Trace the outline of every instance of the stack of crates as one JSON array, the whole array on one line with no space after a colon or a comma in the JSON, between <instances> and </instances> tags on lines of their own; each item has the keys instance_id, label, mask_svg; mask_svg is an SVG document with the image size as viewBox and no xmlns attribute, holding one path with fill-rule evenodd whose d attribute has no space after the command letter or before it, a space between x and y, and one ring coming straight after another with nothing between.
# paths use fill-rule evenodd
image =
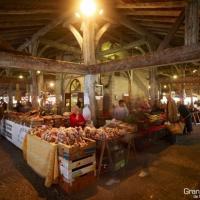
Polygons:
<instances>
[{"instance_id":1,"label":"stack of crates","mask_svg":"<svg viewBox=\"0 0 200 200\"><path fill-rule=\"evenodd\" d=\"M118 142L114 141L116 142L109 142L111 143L110 146L109 144L112 157L113 163L113 169L111 170L117 171L125 167L126 163L126 152L124 147L121 143L117 141Z\"/></svg>"},{"instance_id":2,"label":"stack of crates","mask_svg":"<svg viewBox=\"0 0 200 200\"><path fill-rule=\"evenodd\" d=\"M62 189L66 192L70 193L79 191L90 185L94 183L96 179L96 142L92 140L88 139L84 139L87 140L87 146L81 147L73 147L62 144L59 144L58 147L59 165L60 173L59 184Z\"/></svg>"}]
</instances>

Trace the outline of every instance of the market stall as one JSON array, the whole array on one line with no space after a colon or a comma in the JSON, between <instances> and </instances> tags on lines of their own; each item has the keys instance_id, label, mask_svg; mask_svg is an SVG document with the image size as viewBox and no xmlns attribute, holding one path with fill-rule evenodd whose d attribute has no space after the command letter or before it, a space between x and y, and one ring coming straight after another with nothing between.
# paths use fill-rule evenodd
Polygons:
<instances>
[{"instance_id":1,"label":"market stall","mask_svg":"<svg viewBox=\"0 0 200 200\"><path fill-rule=\"evenodd\" d=\"M82 176L84 180L88 178L91 181L87 184L92 184L91 180L95 181L96 171L96 146L95 141L85 138L83 129L81 127L73 128L66 128L62 127L58 128L53 128L48 126L36 127L38 128L31 129L26 139L23 151L28 164L40 175L46 178L45 185L49 186L56 181L67 192L75 191L76 190L81 189L87 186L86 184L80 184L80 180L82 182ZM42 154L38 153L45 148L46 154Z\"/></svg>"},{"instance_id":2,"label":"market stall","mask_svg":"<svg viewBox=\"0 0 200 200\"><path fill-rule=\"evenodd\" d=\"M97 129L94 127L86 127L85 130L85 136L87 137L95 140L97 144L98 162L98 174L99 176L101 172L104 164L103 163L103 159L104 161L106 156L108 157L108 161L107 163L109 170L113 170L116 171L122 168L124 168L127 163L129 156L131 145L133 148L135 154L135 150L134 135L137 130L137 126L133 124L131 125L123 122L121 121L113 120L111 121L107 121L107 124L103 127L101 127ZM125 149L122 145L123 142L127 143L127 148Z\"/></svg>"}]
</instances>

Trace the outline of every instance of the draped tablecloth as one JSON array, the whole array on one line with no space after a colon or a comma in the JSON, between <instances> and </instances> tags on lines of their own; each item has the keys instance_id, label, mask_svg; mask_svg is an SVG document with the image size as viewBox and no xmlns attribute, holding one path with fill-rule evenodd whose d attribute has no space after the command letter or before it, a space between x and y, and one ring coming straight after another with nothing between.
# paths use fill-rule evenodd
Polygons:
<instances>
[{"instance_id":1,"label":"draped tablecloth","mask_svg":"<svg viewBox=\"0 0 200 200\"><path fill-rule=\"evenodd\" d=\"M59 174L58 160L57 153L57 144L50 143L40 139L39 137L33 135L27 134L24 140L23 147L23 153L24 157L27 162L27 163L36 173L45 178L45 185L46 187L50 187L51 185L57 181Z\"/></svg>"}]
</instances>

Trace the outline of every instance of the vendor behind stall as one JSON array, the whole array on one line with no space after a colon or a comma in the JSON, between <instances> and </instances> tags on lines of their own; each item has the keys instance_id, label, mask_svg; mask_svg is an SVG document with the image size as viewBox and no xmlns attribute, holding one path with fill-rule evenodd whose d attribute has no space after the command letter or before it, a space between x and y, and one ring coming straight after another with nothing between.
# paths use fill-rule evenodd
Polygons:
<instances>
[{"instance_id":1,"label":"vendor behind stall","mask_svg":"<svg viewBox=\"0 0 200 200\"><path fill-rule=\"evenodd\" d=\"M86 121L81 113L79 108L78 106L74 106L72 109L70 116L70 125L71 127L75 127L84 126L86 122Z\"/></svg>"},{"instance_id":2,"label":"vendor behind stall","mask_svg":"<svg viewBox=\"0 0 200 200\"><path fill-rule=\"evenodd\" d=\"M129 112L125 103L124 100L119 100L119 105L114 108L113 114L113 118L117 119L118 120L123 120L121 121L125 120L125 119L129 114Z\"/></svg>"},{"instance_id":3,"label":"vendor behind stall","mask_svg":"<svg viewBox=\"0 0 200 200\"><path fill-rule=\"evenodd\" d=\"M155 104L152 106L151 114L157 114L164 113L165 112L164 108L161 107L161 103L157 100L153 103Z\"/></svg>"}]
</instances>

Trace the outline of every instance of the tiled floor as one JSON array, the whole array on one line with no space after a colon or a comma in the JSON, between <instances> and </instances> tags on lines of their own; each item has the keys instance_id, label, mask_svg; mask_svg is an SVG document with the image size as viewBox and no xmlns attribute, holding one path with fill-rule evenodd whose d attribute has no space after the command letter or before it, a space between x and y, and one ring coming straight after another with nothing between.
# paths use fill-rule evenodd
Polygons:
<instances>
[{"instance_id":1,"label":"tiled floor","mask_svg":"<svg viewBox=\"0 0 200 200\"><path fill-rule=\"evenodd\" d=\"M132 158L125 172L118 175L120 183L107 187L104 183L111 177L108 175L102 176L102 178L98 181L97 186L92 189L86 190L78 194L71 196L65 194L57 187L53 187L48 189L43 186L44 181L27 166L23 159L22 152L14 146L4 139L0 139L0 200L33 200L46 199L59 200L69 199L112 200L144 200L148 199L163 200L172 200L193 199L191 195L184 195L183 188L200 189L200 161L199 157L200 153L200 128L196 127L193 136L181 137L177 144L173 145L166 144L165 142L161 141L157 143L151 148L142 153L138 154L137 159ZM148 172L148 176L141 178L138 175L143 168Z\"/></svg>"}]
</instances>

